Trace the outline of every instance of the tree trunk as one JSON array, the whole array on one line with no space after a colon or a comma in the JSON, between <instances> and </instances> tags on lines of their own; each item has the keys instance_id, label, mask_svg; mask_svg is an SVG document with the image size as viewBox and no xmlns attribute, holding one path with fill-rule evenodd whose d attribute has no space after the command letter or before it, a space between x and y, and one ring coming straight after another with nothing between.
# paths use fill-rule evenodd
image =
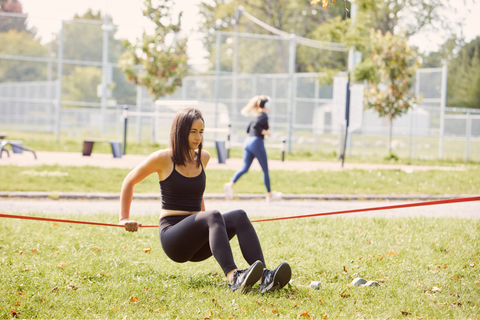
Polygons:
<instances>
[{"instance_id":1,"label":"tree trunk","mask_svg":"<svg viewBox=\"0 0 480 320\"><path fill-rule=\"evenodd\" d=\"M391 147L392 133L393 121L392 117L388 117L389 119L389 126L388 143L388 155L392 154L391 153Z\"/></svg>"}]
</instances>

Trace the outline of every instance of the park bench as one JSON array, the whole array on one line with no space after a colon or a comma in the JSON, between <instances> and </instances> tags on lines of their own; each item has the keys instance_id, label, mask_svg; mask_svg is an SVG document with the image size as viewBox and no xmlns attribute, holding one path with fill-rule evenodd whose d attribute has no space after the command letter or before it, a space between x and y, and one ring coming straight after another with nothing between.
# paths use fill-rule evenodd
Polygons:
<instances>
[{"instance_id":1,"label":"park bench","mask_svg":"<svg viewBox=\"0 0 480 320\"><path fill-rule=\"evenodd\" d=\"M113 157L116 158L121 158L122 155L121 150L121 142L117 141L109 140L100 140L97 139L93 140L84 140L83 145L83 156L90 156L92 152L93 146L95 142L102 143L110 143L112 151Z\"/></svg>"},{"instance_id":2,"label":"park bench","mask_svg":"<svg viewBox=\"0 0 480 320\"><path fill-rule=\"evenodd\" d=\"M24 146L22 141L6 140L0 140L0 159L2 156L3 152L6 152L8 157L10 157L8 150L4 148L9 144L12 149L13 153L15 153L19 154L23 153L23 150L28 151L33 153L35 159L37 159L37 157L35 151Z\"/></svg>"}]
</instances>

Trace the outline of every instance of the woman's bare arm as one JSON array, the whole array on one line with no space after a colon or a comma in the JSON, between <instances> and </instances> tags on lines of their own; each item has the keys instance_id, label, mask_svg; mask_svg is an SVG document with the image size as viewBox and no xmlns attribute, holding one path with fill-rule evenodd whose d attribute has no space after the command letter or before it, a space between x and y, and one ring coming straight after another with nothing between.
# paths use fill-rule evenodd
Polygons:
<instances>
[{"instance_id":1,"label":"woman's bare arm","mask_svg":"<svg viewBox=\"0 0 480 320\"><path fill-rule=\"evenodd\" d=\"M120 224L124 225L127 231L137 231L140 224L138 222L129 220L131 203L133 196L133 190L135 185L143 180L152 173L160 172L167 162L169 157L169 152L166 150L162 150L151 154L151 155L136 167L127 175L123 182L121 192L120 202L121 208L119 216Z\"/></svg>"}]
</instances>

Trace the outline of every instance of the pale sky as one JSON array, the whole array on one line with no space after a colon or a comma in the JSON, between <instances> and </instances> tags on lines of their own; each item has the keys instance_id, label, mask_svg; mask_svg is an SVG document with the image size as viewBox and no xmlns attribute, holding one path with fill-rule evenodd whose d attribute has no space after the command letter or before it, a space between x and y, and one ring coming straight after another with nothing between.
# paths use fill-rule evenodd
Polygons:
<instances>
[{"instance_id":1,"label":"pale sky","mask_svg":"<svg viewBox=\"0 0 480 320\"><path fill-rule=\"evenodd\" d=\"M38 33L45 42L49 41L52 33L56 33L60 28L60 20L72 19L75 13L82 14L90 8L96 11L108 12L115 24L120 25L116 37L133 40L141 35L143 28L147 28L152 25L142 14L143 0L34 0L21 0L23 11L29 15L29 23L38 29ZM450 14L451 21L459 21L464 19L463 28L463 33L467 42L480 35L480 0L473 4L469 1L466 8L463 0L456 0L454 5L458 12ZM176 0L176 10L183 11L182 25L185 31L198 30L198 24L200 19L198 5L202 0ZM426 32L411 37L410 44L418 46L422 52L435 51L446 39L446 35L438 32ZM206 54L202 50L201 42L193 36L188 44L189 48L190 63L195 65L203 63L202 57Z\"/></svg>"}]
</instances>

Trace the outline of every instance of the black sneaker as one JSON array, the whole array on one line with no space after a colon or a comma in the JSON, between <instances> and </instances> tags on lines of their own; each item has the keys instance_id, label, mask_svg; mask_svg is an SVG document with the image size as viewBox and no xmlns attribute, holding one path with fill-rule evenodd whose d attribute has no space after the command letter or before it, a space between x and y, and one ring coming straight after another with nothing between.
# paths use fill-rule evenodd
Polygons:
<instances>
[{"instance_id":1,"label":"black sneaker","mask_svg":"<svg viewBox=\"0 0 480 320\"><path fill-rule=\"evenodd\" d=\"M240 290L244 293L247 293L256 282L262 277L263 264L261 261L257 261L248 268L244 270L236 270L233 275L233 284L228 284L233 291Z\"/></svg>"},{"instance_id":2,"label":"black sneaker","mask_svg":"<svg viewBox=\"0 0 480 320\"><path fill-rule=\"evenodd\" d=\"M262 280L260 285L260 289L262 294L268 292L274 291L283 288L287 284L288 284L291 278L291 268L287 262L283 262L274 270L270 270L266 269L263 271Z\"/></svg>"}]
</instances>

